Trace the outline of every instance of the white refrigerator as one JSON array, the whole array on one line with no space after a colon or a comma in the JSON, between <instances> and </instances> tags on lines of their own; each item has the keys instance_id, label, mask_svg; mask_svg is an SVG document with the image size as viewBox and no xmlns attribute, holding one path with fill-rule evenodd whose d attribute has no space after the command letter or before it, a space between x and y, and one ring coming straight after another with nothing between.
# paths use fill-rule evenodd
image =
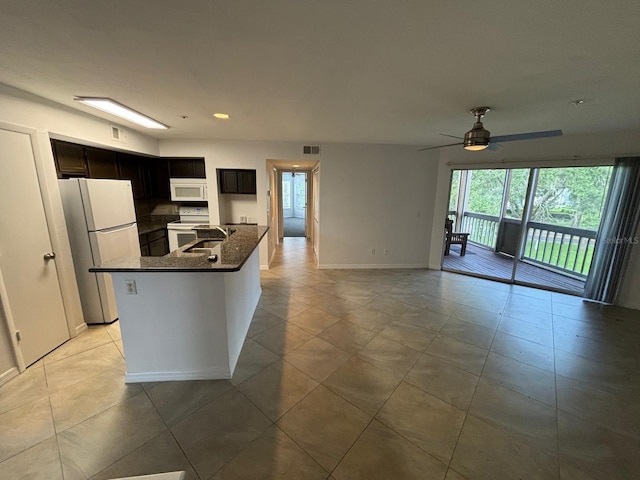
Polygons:
<instances>
[{"instance_id":1,"label":"white refrigerator","mask_svg":"<svg viewBox=\"0 0 640 480\"><path fill-rule=\"evenodd\" d=\"M119 257L137 257L141 256L131 182L127 180L116 180L75 178L59 180L59 184L76 275L85 322L91 324L110 323L117 319L118 315L112 281L109 274L88 272L89 268Z\"/></svg>"}]
</instances>

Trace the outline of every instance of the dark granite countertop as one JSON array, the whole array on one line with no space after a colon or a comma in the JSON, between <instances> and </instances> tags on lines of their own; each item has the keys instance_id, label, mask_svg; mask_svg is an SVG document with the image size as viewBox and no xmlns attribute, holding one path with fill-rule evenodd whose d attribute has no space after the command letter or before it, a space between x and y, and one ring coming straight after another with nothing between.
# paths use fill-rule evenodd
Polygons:
<instances>
[{"instance_id":1,"label":"dark granite countertop","mask_svg":"<svg viewBox=\"0 0 640 480\"><path fill-rule=\"evenodd\" d=\"M121 257L88 269L92 272L230 272L239 271L248 258L268 231L269 227L261 226L237 225L231 230L235 230L228 238L220 240L216 230L212 230L216 226L198 226L198 239L162 257ZM208 253L195 253L184 251L206 238L218 239ZM218 258L217 262L208 262L207 257L211 254L216 254Z\"/></svg>"},{"instance_id":2,"label":"dark granite countertop","mask_svg":"<svg viewBox=\"0 0 640 480\"><path fill-rule=\"evenodd\" d=\"M169 215L152 215L139 218L137 222L138 234L141 235L147 234L155 231L165 229L168 223L179 219L179 216Z\"/></svg>"}]
</instances>

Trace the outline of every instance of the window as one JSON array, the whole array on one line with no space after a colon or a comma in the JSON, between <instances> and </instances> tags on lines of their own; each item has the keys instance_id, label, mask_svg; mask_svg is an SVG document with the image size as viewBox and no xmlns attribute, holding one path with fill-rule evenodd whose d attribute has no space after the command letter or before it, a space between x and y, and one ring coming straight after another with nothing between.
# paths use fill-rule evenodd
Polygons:
<instances>
[{"instance_id":1,"label":"window","mask_svg":"<svg viewBox=\"0 0 640 480\"><path fill-rule=\"evenodd\" d=\"M291 202L291 179L283 179L282 186L282 193L283 209L292 209Z\"/></svg>"}]
</instances>

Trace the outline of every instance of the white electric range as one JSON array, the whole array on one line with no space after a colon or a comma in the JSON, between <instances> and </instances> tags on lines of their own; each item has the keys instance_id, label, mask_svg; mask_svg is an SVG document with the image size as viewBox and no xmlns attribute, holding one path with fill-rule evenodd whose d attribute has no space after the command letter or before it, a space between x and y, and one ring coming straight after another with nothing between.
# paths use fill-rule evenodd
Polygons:
<instances>
[{"instance_id":1,"label":"white electric range","mask_svg":"<svg viewBox=\"0 0 640 480\"><path fill-rule=\"evenodd\" d=\"M205 225L209 224L209 212L208 207L181 206L179 209L179 220L167 224L169 247L171 252L195 240L196 234L193 228L198 225Z\"/></svg>"}]
</instances>

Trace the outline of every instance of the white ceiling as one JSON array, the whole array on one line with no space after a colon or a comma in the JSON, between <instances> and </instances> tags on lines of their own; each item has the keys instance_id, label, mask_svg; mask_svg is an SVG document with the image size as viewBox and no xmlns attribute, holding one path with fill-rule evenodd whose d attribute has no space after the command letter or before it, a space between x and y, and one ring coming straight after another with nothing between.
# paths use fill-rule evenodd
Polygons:
<instances>
[{"instance_id":1,"label":"white ceiling","mask_svg":"<svg viewBox=\"0 0 640 480\"><path fill-rule=\"evenodd\" d=\"M2 0L0 7L0 82L80 110L111 119L73 101L74 96L108 96L173 127L167 131L145 131L159 138L206 138L440 145L452 142L438 133L461 135L474 123L468 109L482 104L493 107L485 119L485 127L495 135L554 129L570 134L640 129L640 2L636 0L467 1L463 0L65 0ZM210 114L221 111L232 114L229 121L214 120ZM586 101L580 108L570 103L578 98ZM145 130L120 121L126 128Z\"/></svg>"}]
</instances>

